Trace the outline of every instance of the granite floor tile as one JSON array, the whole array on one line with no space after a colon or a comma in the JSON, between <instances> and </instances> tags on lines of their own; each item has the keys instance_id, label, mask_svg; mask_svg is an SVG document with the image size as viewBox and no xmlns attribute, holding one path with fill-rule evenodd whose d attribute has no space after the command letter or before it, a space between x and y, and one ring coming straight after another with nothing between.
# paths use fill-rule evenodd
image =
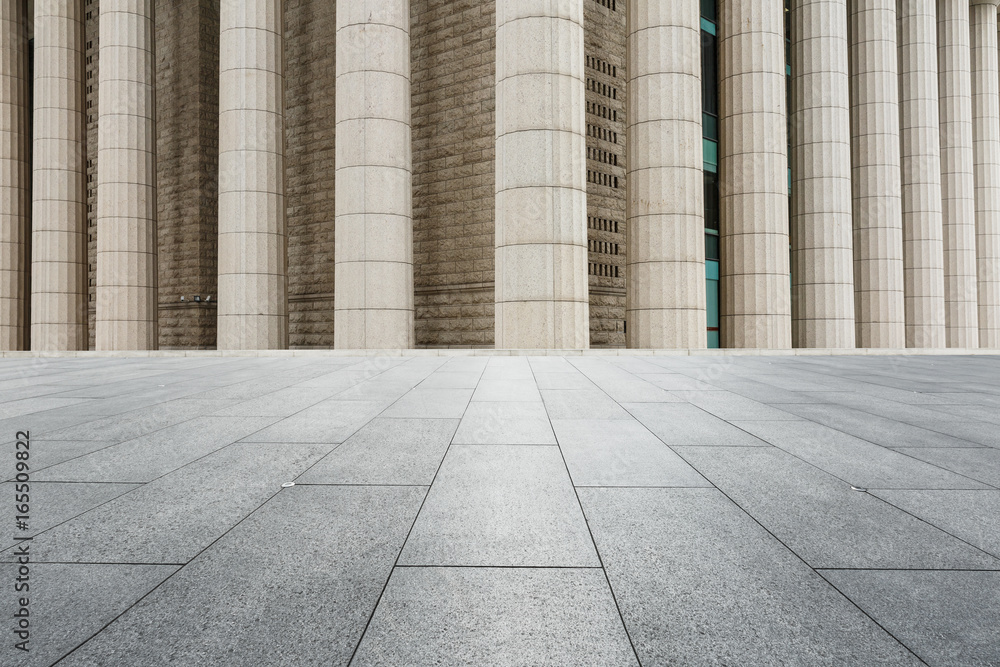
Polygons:
<instances>
[{"instance_id":1,"label":"granite floor tile","mask_svg":"<svg viewBox=\"0 0 1000 667\"><path fill-rule=\"evenodd\" d=\"M960 439L964 442L996 448L1000 448L1000 427L993 423L973 421L969 420L961 421L949 421L935 420L924 422L914 422L914 425L937 433L946 434L942 437L949 436Z\"/></svg>"},{"instance_id":2,"label":"granite floor tile","mask_svg":"<svg viewBox=\"0 0 1000 667\"><path fill-rule=\"evenodd\" d=\"M809 463L855 486L867 488L940 489L968 489L985 488L982 484L970 478L921 461L900 452L876 445L823 425L807 421L758 422L734 422L735 425Z\"/></svg>"},{"instance_id":3,"label":"granite floor tile","mask_svg":"<svg viewBox=\"0 0 1000 667\"><path fill-rule=\"evenodd\" d=\"M901 448L896 450L939 467L965 476L990 485L994 487L1000 488L1000 450L986 447L956 448Z\"/></svg>"},{"instance_id":4,"label":"granite floor tile","mask_svg":"<svg viewBox=\"0 0 1000 667\"><path fill-rule=\"evenodd\" d=\"M284 419L245 438L246 442L295 443L341 443L386 408L389 404L383 400L360 401L329 399Z\"/></svg>"},{"instance_id":5,"label":"granite floor tile","mask_svg":"<svg viewBox=\"0 0 1000 667\"><path fill-rule=\"evenodd\" d=\"M905 511L991 554L1000 558L1000 490L975 491L953 490L882 490L874 492L876 496Z\"/></svg>"},{"instance_id":6,"label":"granite floor tile","mask_svg":"<svg viewBox=\"0 0 1000 667\"><path fill-rule=\"evenodd\" d=\"M553 420L553 426L575 486L641 486L684 487L711 486L707 481L639 422L604 419L574 419L570 420Z\"/></svg>"},{"instance_id":7,"label":"granite floor tile","mask_svg":"<svg viewBox=\"0 0 1000 667\"><path fill-rule=\"evenodd\" d=\"M968 545L869 494L852 490L851 486L776 448L678 448L678 454L813 568L881 568L1000 569L1000 560Z\"/></svg>"},{"instance_id":8,"label":"granite floor tile","mask_svg":"<svg viewBox=\"0 0 1000 667\"><path fill-rule=\"evenodd\" d=\"M430 485L460 421L441 419L399 419L377 418L370 422L295 481L306 484L374 484Z\"/></svg>"},{"instance_id":9,"label":"granite floor tile","mask_svg":"<svg viewBox=\"0 0 1000 667\"><path fill-rule=\"evenodd\" d=\"M891 448L908 447L969 447L972 442L890 419L870 414L844 406L824 404L782 404L782 409L808 420L828 426L882 446Z\"/></svg>"},{"instance_id":10,"label":"granite floor tile","mask_svg":"<svg viewBox=\"0 0 1000 667\"><path fill-rule=\"evenodd\" d=\"M586 376L573 369L573 373L563 372L536 372L535 375L537 386L540 390L595 390L598 388Z\"/></svg>"},{"instance_id":11,"label":"granite floor tile","mask_svg":"<svg viewBox=\"0 0 1000 667\"><path fill-rule=\"evenodd\" d=\"M496 666L545 665L638 665L603 573L597 569L421 568L399 568L395 570L353 661L352 666L407 665L414 667L437 665L492 665Z\"/></svg>"},{"instance_id":12,"label":"granite floor tile","mask_svg":"<svg viewBox=\"0 0 1000 667\"><path fill-rule=\"evenodd\" d=\"M422 489L399 487L294 487L278 495L70 657L65 665L103 667L162 664L165 659L184 665L346 665L366 626L425 493Z\"/></svg>"},{"instance_id":13,"label":"granite floor tile","mask_svg":"<svg viewBox=\"0 0 1000 667\"><path fill-rule=\"evenodd\" d=\"M173 564L186 562L238 523L278 491L283 483L295 478L329 451L330 446L289 444L278 447L271 444L237 443L211 455L195 466L182 469L143 486L42 534L32 542L35 558L44 562L156 563ZM12 553L8 550L0 554L0 560L9 561Z\"/></svg>"},{"instance_id":14,"label":"granite floor tile","mask_svg":"<svg viewBox=\"0 0 1000 667\"><path fill-rule=\"evenodd\" d=\"M632 420L631 415L602 391L597 389L586 389L582 390L542 390L541 393L549 419L607 419Z\"/></svg>"},{"instance_id":15,"label":"granite floor tile","mask_svg":"<svg viewBox=\"0 0 1000 667\"><path fill-rule=\"evenodd\" d=\"M173 471L266 427L278 419L273 417L199 417L125 442L101 449L45 469L34 476L41 481L90 482L147 482Z\"/></svg>"},{"instance_id":16,"label":"granite floor tile","mask_svg":"<svg viewBox=\"0 0 1000 667\"><path fill-rule=\"evenodd\" d=\"M50 467L77 457L85 455L116 444L116 441L97 441L83 440L77 441L31 440L30 455L31 468L36 473ZM0 447L0 460L9 461L14 461L16 443L12 441ZM15 472L11 467L4 475L10 474L6 479L12 479Z\"/></svg>"},{"instance_id":17,"label":"granite floor tile","mask_svg":"<svg viewBox=\"0 0 1000 667\"><path fill-rule=\"evenodd\" d=\"M450 448L402 553L400 563L407 565L470 566L590 567L600 565L558 447L508 446L456 446Z\"/></svg>"},{"instance_id":18,"label":"granite floor tile","mask_svg":"<svg viewBox=\"0 0 1000 667\"><path fill-rule=\"evenodd\" d=\"M918 660L715 489L579 489L580 498L628 630L642 665L780 665L920 665Z\"/></svg>"},{"instance_id":19,"label":"granite floor tile","mask_svg":"<svg viewBox=\"0 0 1000 667\"><path fill-rule=\"evenodd\" d=\"M14 648L15 640L10 630L0 646L0 664L21 667L47 667L54 664L92 636L175 572L177 566L149 565L67 564L36 564L31 565L29 606L31 621L29 651L25 653ZM13 581L16 575L14 564L0 562L0 575L7 581Z\"/></svg>"},{"instance_id":20,"label":"granite floor tile","mask_svg":"<svg viewBox=\"0 0 1000 667\"><path fill-rule=\"evenodd\" d=\"M286 417L297 413L322 401L331 398L337 391L332 389L288 387L257 398L229 405L224 407L212 414L218 416L237 417L241 416L262 417L270 416L279 417Z\"/></svg>"},{"instance_id":21,"label":"granite floor tile","mask_svg":"<svg viewBox=\"0 0 1000 667\"><path fill-rule=\"evenodd\" d=\"M625 409L665 443L672 446L767 446L766 442L727 422L692 405L684 403L670 404L622 404Z\"/></svg>"},{"instance_id":22,"label":"granite floor tile","mask_svg":"<svg viewBox=\"0 0 1000 667\"><path fill-rule=\"evenodd\" d=\"M821 572L825 578L932 667L977 667L1000 664L1000 644L997 640L997 629L1000 625L1000 572L896 571L831 570Z\"/></svg>"},{"instance_id":23,"label":"granite floor tile","mask_svg":"<svg viewBox=\"0 0 1000 667\"><path fill-rule=\"evenodd\" d=\"M680 397L695 406L726 421L789 420L798 420L800 417L775 407L726 391L714 391L712 392L674 392L674 395Z\"/></svg>"},{"instance_id":24,"label":"granite floor tile","mask_svg":"<svg viewBox=\"0 0 1000 667\"><path fill-rule=\"evenodd\" d=\"M484 379L479 382L472 399L474 402L489 401L495 402L510 401L524 402L541 400L540 394L533 378L509 380L505 379Z\"/></svg>"},{"instance_id":25,"label":"granite floor tile","mask_svg":"<svg viewBox=\"0 0 1000 667\"><path fill-rule=\"evenodd\" d=\"M506 444L510 445L523 444L552 445L556 443L544 405L540 402L490 402L472 401L466 410L454 439L454 444Z\"/></svg>"},{"instance_id":26,"label":"granite floor tile","mask_svg":"<svg viewBox=\"0 0 1000 667\"><path fill-rule=\"evenodd\" d=\"M455 388L443 388L427 387L422 384L399 399L384 412L381 416L397 418L458 419L463 416L473 394L473 389Z\"/></svg>"},{"instance_id":27,"label":"granite floor tile","mask_svg":"<svg viewBox=\"0 0 1000 667\"><path fill-rule=\"evenodd\" d=\"M449 372L439 371L429 376L420 384L418 388L464 389L475 389L482 373L478 371L466 372Z\"/></svg>"}]
</instances>

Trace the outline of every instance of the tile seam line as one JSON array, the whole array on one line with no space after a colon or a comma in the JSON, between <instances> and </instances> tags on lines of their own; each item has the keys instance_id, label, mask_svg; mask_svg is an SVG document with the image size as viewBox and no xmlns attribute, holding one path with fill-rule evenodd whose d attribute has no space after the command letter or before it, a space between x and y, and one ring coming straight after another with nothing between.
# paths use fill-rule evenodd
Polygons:
<instances>
[{"instance_id":1,"label":"tile seam line","mask_svg":"<svg viewBox=\"0 0 1000 667\"><path fill-rule=\"evenodd\" d=\"M542 401L549 427L555 441L575 498L593 547L610 593L620 620L621 626L627 638L638 666L642 667L642 662L639 656L630 630L625 620L618 598L612 585L601 554L588 519L570 470L544 401L544 395ZM571 365L577 373L584 376L611 400L621 407L613 398L574 364L562 356L558 358ZM529 361L527 364L536 388L538 384L534 368Z\"/></svg>"},{"instance_id":2,"label":"tile seam line","mask_svg":"<svg viewBox=\"0 0 1000 667\"><path fill-rule=\"evenodd\" d=\"M347 663L348 667L354 662L357 653L361 646L384 596L393 574L399 565L399 561L429 496L430 491L439 474L445 460L453 445L455 436L468 409L468 403L462 417L458 422L447 447L439 462L434 474L407 532L406 536L402 542L397 553L396 558L386 577L385 582L369 614L363 629ZM488 361L480 372L478 383L482 378L488 366ZM445 365L446 361L438 366L428 377ZM427 379L425 378L417 386Z\"/></svg>"}]
</instances>

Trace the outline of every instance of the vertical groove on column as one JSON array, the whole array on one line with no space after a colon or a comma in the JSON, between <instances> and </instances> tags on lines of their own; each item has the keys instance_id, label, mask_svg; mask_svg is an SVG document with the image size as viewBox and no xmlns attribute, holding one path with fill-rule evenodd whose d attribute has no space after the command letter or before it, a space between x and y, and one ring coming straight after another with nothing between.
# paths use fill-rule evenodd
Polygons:
<instances>
[{"instance_id":1,"label":"vertical groove on column","mask_svg":"<svg viewBox=\"0 0 1000 667\"><path fill-rule=\"evenodd\" d=\"M520 0L497 4L496 151L496 347L511 349L539 348L580 349L589 347L589 312L587 262L585 98L583 0Z\"/></svg>"},{"instance_id":2,"label":"vertical groove on column","mask_svg":"<svg viewBox=\"0 0 1000 667\"><path fill-rule=\"evenodd\" d=\"M850 43L854 260L857 346L861 348L905 348L905 329L904 278L901 191L899 113L895 0L852 0L850 4Z\"/></svg>"},{"instance_id":3,"label":"vertical groove on column","mask_svg":"<svg viewBox=\"0 0 1000 667\"><path fill-rule=\"evenodd\" d=\"M35 2L34 41L36 69L34 84L34 120L32 246L32 309L31 337L33 350L87 350L89 345L88 323L86 177L86 129L84 75L84 0L68 0L60 3Z\"/></svg>"},{"instance_id":4,"label":"vertical groove on column","mask_svg":"<svg viewBox=\"0 0 1000 667\"><path fill-rule=\"evenodd\" d=\"M976 231L979 344L981 348L1000 349L1000 86L998 60L998 29L997 0L973 0L971 10L971 49L972 93L976 198Z\"/></svg>"},{"instance_id":5,"label":"vertical groove on column","mask_svg":"<svg viewBox=\"0 0 1000 667\"><path fill-rule=\"evenodd\" d=\"M409 348L415 345L414 329L411 114L410 32L410 0L337 0L336 190L335 297L335 347L347 349Z\"/></svg>"},{"instance_id":6,"label":"vertical groove on column","mask_svg":"<svg viewBox=\"0 0 1000 667\"><path fill-rule=\"evenodd\" d=\"M791 16L792 48L792 197L791 242L793 344L797 347L826 348L855 348L854 291L852 269L852 212L850 107L846 0L793 0Z\"/></svg>"},{"instance_id":7,"label":"vertical groove on column","mask_svg":"<svg viewBox=\"0 0 1000 667\"><path fill-rule=\"evenodd\" d=\"M629 348L705 348L707 344L706 319L704 202L701 107L700 4L697 0L677 0L667 3L649 3L644 0L630 0L627 8L628 30L628 163L627 338Z\"/></svg>"},{"instance_id":8,"label":"vertical groove on column","mask_svg":"<svg viewBox=\"0 0 1000 667\"><path fill-rule=\"evenodd\" d=\"M978 325L976 275L975 196L972 116L969 5L963 0L937 0L938 16L938 52L944 267L946 319L946 342L948 347L978 348Z\"/></svg>"},{"instance_id":9,"label":"vertical groove on column","mask_svg":"<svg viewBox=\"0 0 1000 667\"><path fill-rule=\"evenodd\" d=\"M0 178L0 259L0 350L22 350L28 347L27 309L30 187L30 165L28 42L25 3L21 0L4 0L0 7Z\"/></svg>"},{"instance_id":10,"label":"vertical groove on column","mask_svg":"<svg viewBox=\"0 0 1000 667\"><path fill-rule=\"evenodd\" d=\"M283 349L288 347L287 265L287 238L284 190L284 97L283 10L284 0L245 0L222 3L220 18L219 260L218 349Z\"/></svg>"},{"instance_id":11,"label":"vertical groove on column","mask_svg":"<svg viewBox=\"0 0 1000 667\"><path fill-rule=\"evenodd\" d=\"M721 127L720 188L722 339L723 347L785 349L791 346L791 323L789 269L787 141L784 12L782 3L771 0L720 0L720 85Z\"/></svg>"},{"instance_id":12,"label":"vertical groove on column","mask_svg":"<svg viewBox=\"0 0 1000 667\"><path fill-rule=\"evenodd\" d=\"M98 350L152 350L157 348L157 272L155 78L153 0L102 0L100 8L100 60L99 80L98 215L96 345Z\"/></svg>"},{"instance_id":13,"label":"vertical groove on column","mask_svg":"<svg viewBox=\"0 0 1000 667\"><path fill-rule=\"evenodd\" d=\"M945 321L944 269L939 110L939 94L937 56L937 26L935 0L897 0L898 52L899 58L902 196L904 252L904 275L907 348L942 348L946 345Z\"/></svg>"}]
</instances>

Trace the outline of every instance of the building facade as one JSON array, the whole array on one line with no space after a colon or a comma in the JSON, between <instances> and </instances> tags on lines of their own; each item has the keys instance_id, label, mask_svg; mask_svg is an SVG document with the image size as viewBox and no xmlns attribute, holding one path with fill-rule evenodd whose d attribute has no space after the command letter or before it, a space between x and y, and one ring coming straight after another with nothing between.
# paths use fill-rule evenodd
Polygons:
<instances>
[{"instance_id":1,"label":"building facade","mask_svg":"<svg viewBox=\"0 0 1000 667\"><path fill-rule=\"evenodd\" d=\"M1000 92L996 0L211 0L5 0L0 5L0 350L77 350L479 347L518 348L1000 348Z\"/></svg>"}]
</instances>

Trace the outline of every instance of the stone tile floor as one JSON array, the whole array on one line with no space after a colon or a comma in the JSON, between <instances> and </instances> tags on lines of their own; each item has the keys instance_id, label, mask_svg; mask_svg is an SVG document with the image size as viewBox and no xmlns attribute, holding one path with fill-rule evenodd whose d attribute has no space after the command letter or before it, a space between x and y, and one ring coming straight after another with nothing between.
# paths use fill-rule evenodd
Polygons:
<instances>
[{"instance_id":1,"label":"stone tile floor","mask_svg":"<svg viewBox=\"0 0 1000 667\"><path fill-rule=\"evenodd\" d=\"M16 431L30 431L30 530L14 530L14 483L3 482L0 569L4 623L2 665L722 665L999 665L1000 653L1000 357L601 357L205 358L16 359L0 361L1 478L14 477ZM15 537L30 537L30 654L14 650Z\"/></svg>"}]
</instances>

